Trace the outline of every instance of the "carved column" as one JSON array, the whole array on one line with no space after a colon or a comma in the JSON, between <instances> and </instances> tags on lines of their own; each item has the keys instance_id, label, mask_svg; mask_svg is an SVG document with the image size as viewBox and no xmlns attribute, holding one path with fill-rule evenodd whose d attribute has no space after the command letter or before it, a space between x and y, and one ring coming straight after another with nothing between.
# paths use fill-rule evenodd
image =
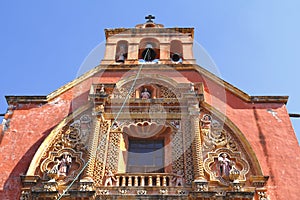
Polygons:
<instances>
[{"instance_id":1,"label":"carved column","mask_svg":"<svg viewBox=\"0 0 300 200\"><path fill-rule=\"evenodd\" d=\"M88 157L89 161L87 168L85 171L85 177L89 177L92 178L93 176L94 169L96 157L96 153L98 144L100 129L101 119L100 117L96 117L94 123L93 123L94 125L93 129L91 131L91 135L89 139L89 147L88 151L89 151Z\"/></svg>"},{"instance_id":2,"label":"carved column","mask_svg":"<svg viewBox=\"0 0 300 200\"><path fill-rule=\"evenodd\" d=\"M207 191L208 181L205 179L204 172L203 162L202 145L200 133L199 118L199 114L200 110L197 101L190 101L188 110L189 112L191 123L191 131L194 137L192 145L193 162L194 170L194 176L193 189L198 192Z\"/></svg>"},{"instance_id":3,"label":"carved column","mask_svg":"<svg viewBox=\"0 0 300 200\"><path fill-rule=\"evenodd\" d=\"M194 174L195 180L205 180L203 165L203 161L202 148L200 133L199 120L199 114L200 110L198 106L198 104L194 104L190 106L189 107L189 111L191 122L191 131L193 135L194 139L192 144L193 152L193 158L194 164L193 162L194 168Z\"/></svg>"}]
</instances>

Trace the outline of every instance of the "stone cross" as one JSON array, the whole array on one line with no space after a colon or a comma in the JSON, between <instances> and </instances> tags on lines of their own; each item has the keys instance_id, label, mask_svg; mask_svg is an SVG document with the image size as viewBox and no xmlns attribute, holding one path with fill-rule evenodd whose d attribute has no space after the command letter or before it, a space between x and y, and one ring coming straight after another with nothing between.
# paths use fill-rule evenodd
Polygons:
<instances>
[{"instance_id":1,"label":"stone cross","mask_svg":"<svg viewBox=\"0 0 300 200\"><path fill-rule=\"evenodd\" d=\"M155 19L155 16L149 15L144 18L149 20L146 21L148 22L153 22L152 19Z\"/></svg>"}]
</instances>

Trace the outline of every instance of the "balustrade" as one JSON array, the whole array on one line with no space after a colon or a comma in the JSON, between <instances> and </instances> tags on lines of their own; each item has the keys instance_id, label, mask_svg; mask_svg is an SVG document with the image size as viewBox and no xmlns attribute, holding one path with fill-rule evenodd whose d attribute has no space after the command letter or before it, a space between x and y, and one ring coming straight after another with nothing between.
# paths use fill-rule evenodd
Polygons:
<instances>
[{"instance_id":1,"label":"balustrade","mask_svg":"<svg viewBox=\"0 0 300 200\"><path fill-rule=\"evenodd\" d=\"M172 186L172 180L175 175L174 174L162 173L142 173L134 174L136 173L132 173L128 174L115 174L116 182L115 186L130 187L151 187L155 186L159 187L163 186L164 187Z\"/></svg>"}]
</instances>

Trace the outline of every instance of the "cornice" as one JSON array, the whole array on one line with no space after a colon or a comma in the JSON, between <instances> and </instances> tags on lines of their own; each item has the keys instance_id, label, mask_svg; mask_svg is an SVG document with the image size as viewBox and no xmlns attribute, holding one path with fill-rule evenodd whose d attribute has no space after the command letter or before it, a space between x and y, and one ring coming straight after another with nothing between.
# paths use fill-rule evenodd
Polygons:
<instances>
[{"instance_id":1,"label":"cornice","mask_svg":"<svg viewBox=\"0 0 300 200\"><path fill-rule=\"evenodd\" d=\"M143 70L151 70L156 69L169 71L170 67L178 71L182 71L193 70L201 74L216 83L224 87L225 89L246 102L251 103L282 103L286 104L288 100L288 96L251 96L234 86L213 74L200 66L193 64L144 64ZM131 70L135 67L141 66L139 64L113 64L109 65L99 65L77 78L54 91L46 96L6 96L7 104L16 103L46 103L57 97L83 81L89 78L95 74L102 71L123 71L125 72Z\"/></svg>"},{"instance_id":2,"label":"cornice","mask_svg":"<svg viewBox=\"0 0 300 200\"><path fill-rule=\"evenodd\" d=\"M164 33L162 34L171 33L190 34L191 38L194 38L194 28L182 28L177 27L173 28L121 28L109 29L105 29L105 33L106 39L112 36L119 34L134 34L153 33Z\"/></svg>"}]
</instances>

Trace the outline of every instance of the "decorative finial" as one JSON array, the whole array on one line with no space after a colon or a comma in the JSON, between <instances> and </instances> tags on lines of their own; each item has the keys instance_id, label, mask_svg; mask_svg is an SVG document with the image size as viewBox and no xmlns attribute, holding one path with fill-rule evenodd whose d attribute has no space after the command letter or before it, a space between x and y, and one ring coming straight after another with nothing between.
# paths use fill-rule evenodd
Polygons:
<instances>
[{"instance_id":1,"label":"decorative finial","mask_svg":"<svg viewBox=\"0 0 300 200\"><path fill-rule=\"evenodd\" d=\"M149 20L145 21L147 22L153 22L152 19L155 19L155 16L149 15L144 18Z\"/></svg>"}]
</instances>

